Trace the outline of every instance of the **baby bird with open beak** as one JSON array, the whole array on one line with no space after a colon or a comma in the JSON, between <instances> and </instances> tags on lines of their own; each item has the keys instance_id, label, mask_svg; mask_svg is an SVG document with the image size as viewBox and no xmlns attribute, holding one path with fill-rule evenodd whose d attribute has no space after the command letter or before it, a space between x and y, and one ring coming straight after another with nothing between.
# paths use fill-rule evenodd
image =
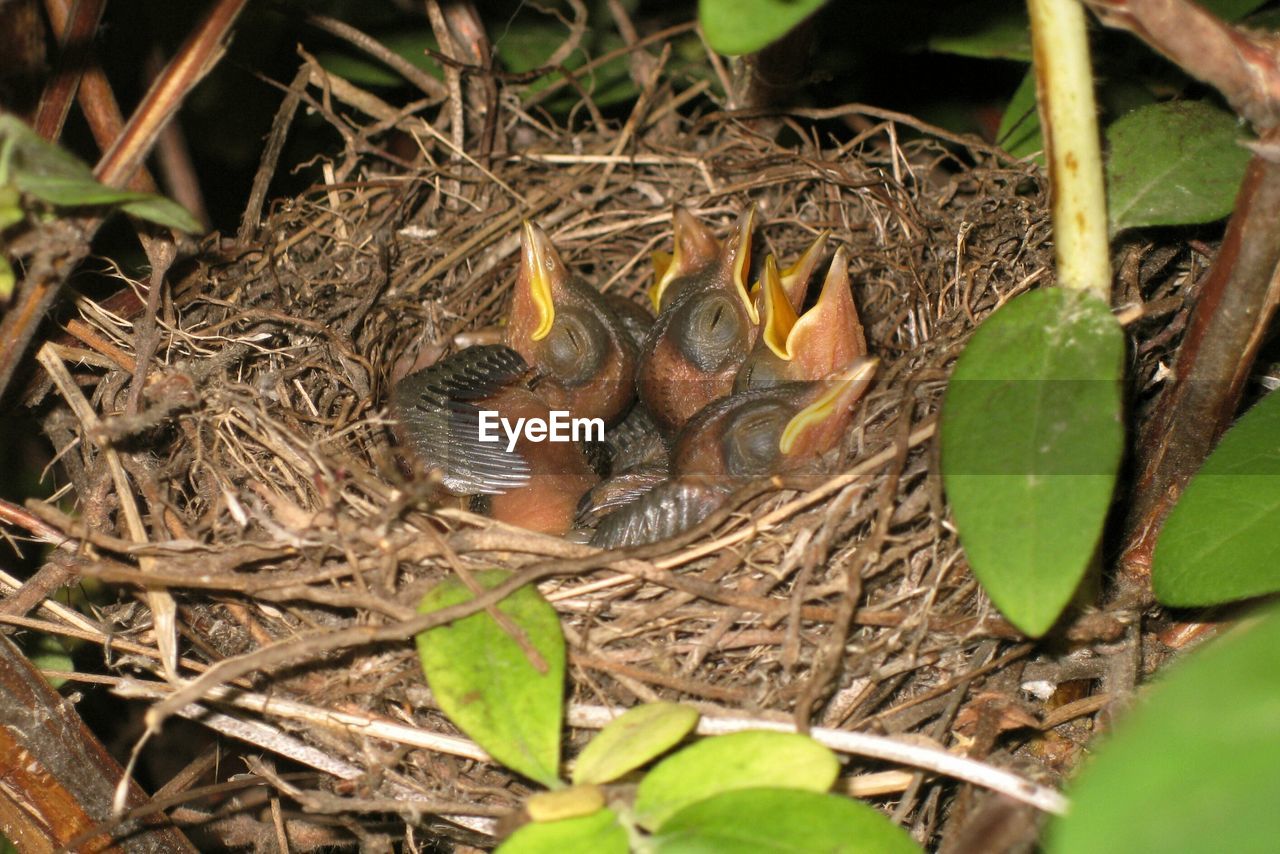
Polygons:
<instances>
[{"instance_id":1,"label":"baby bird with open beak","mask_svg":"<svg viewBox=\"0 0 1280 854\"><path fill-rule=\"evenodd\" d=\"M843 369L819 380L791 382L740 392L712 402L686 423L672 446L670 479L601 520L590 542L600 547L615 548L657 541L689 529L723 505L732 493L753 478L801 470L839 443L847 432L856 401L866 392L877 366L877 360L859 356Z\"/></svg>"},{"instance_id":2,"label":"baby bird with open beak","mask_svg":"<svg viewBox=\"0 0 1280 854\"><path fill-rule=\"evenodd\" d=\"M800 316L798 311L804 300L806 288L789 289L772 255L767 258L759 289L761 298L761 331L756 343L736 375L734 390L767 387L785 382L818 379L853 363L855 359L866 354L865 336L852 296L846 252L842 246L836 252L816 303Z\"/></svg>"},{"instance_id":3,"label":"baby bird with open beak","mask_svg":"<svg viewBox=\"0 0 1280 854\"><path fill-rule=\"evenodd\" d=\"M676 250L669 262L659 264L659 274L650 294L659 312L642 348L637 383L637 393L665 435L674 435L700 408L732 391L733 379L755 340L758 314L746 284L756 210L753 205L740 216L735 233L721 245L700 222L679 207L672 216Z\"/></svg>"},{"instance_id":4,"label":"baby bird with open beak","mask_svg":"<svg viewBox=\"0 0 1280 854\"><path fill-rule=\"evenodd\" d=\"M509 423L521 418L550 421L552 411L568 412L572 418L601 419L607 426L621 420L633 402L637 353L633 341L599 292L570 272L544 232L527 220L522 227L520 264L503 345L467 348L399 381L393 393L393 406L406 444L427 466L441 470L445 486L459 495L490 494L489 515L506 522L558 536L570 530L578 500L598 479L579 443L532 440L525 432L509 451L505 440L486 439L481 430L481 414L488 410Z\"/></svg>"}]
</instances>

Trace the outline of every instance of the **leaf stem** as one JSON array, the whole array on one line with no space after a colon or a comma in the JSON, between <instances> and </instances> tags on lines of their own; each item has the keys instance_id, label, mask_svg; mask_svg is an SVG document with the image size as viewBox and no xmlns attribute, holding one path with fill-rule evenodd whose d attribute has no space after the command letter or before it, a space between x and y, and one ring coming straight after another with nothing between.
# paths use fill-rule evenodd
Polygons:
<instances>
[{"instance_id":1,"label":"leaf stem","mask_svg":"<svg viewBox=\"0 0 1280 854\"><path fill-rule=\"evenodd\" d=\"M1084 11L1076 0L1028 0L1039 105L1053 194L1053 213L1058 284L1066 289L1090 292L1109 303L1111 276L1104 183Z\"/></svg>"}]
</instances>

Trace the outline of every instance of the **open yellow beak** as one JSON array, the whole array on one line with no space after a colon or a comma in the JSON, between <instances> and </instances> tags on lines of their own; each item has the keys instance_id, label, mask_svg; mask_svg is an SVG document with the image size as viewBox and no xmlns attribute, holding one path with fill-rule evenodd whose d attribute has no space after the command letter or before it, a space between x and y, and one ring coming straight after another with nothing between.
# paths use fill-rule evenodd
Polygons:
<instances>
[{"instance_id":1,"label":"open yellow beak","mask_svg":"<svg viewBox=\"0 0 1280 854\"><path fill-rule=\"evenodd\" d=\"M797 322L796 310L786 292L774 256L770 255L766 258L764 272L761 279L760 286L762 292L761 309L762 325L761 334L765 343L773 353L782 359L790 361L792 357L789 338L791 333Z\"/></svg>"},{"instance_id":2,"label":"open yellow beak","mask_svg":"<svg viewBox=\"0 0 1280 854\"><path fill-rule=\"evenodd\" d=\"M878 359L859 357L851 366L822 382L824 389L817 399L792 418L784 430L779 441L779 449L785 456L802 451L816 453L823 453L827 448L815 447L817 436L831 421L845 415L868 388L878 365Z\"/></svg>"},{"instance_id":3,"label":"open yellow beak","mask_svg":"<svg viewBox=\"0 0 1280 854\"><path fill-rule=\"evenodd\" d=\"M531 336L533 341L540 341L549 334L555 320L555 310L552 294L552 276L563 272L563 264L545 232L529 220L525 220L522 225L521 243L522 253L519 275L523 281L518 281L518 287L522 284L528 288L528 293L536 314L537 323Z\"/></svg>"},{"instance_id":4,"label":"open yellow beak","mask_svg":"<svg viewBox=\"0 0 1280 854\"><path fill-rule=\"evenodd\" d=\"M749 283L747 279L752 245L752 233L754 229L757 209L753 202L740 216L735 233L726 243L722 251L722 259L728 270L731 286L742 300L753 324L759 324L760 314L751 295Z\"/></svg>"},{"instance_id":5,"label":"open yellow beak","mask_svg":"<svg viewBox=\"0 0 1280 854\"><path fill-rule=\"evenodd\" d=\"M831 232L824 230L818 236L802 254L793 265L781 271L780 282L793 308L798 312L803 305L809 282L815 268L823 253Z\"/></svg>"},{"instance_id":6,"label":"open yellow beak","mask_svg":"<svg viewBox=\"0 0 1280 854\"><path fill-rule=\"evenodd\" d=\"M661 303L669 285L678 278L692 274L712 262L720 252L720 244L713 234L685 208L675 204L673 208L673 253L655 252L651 255L656 277L647 292L655 312L661 311Z\"/></svg>"}]
</instances>

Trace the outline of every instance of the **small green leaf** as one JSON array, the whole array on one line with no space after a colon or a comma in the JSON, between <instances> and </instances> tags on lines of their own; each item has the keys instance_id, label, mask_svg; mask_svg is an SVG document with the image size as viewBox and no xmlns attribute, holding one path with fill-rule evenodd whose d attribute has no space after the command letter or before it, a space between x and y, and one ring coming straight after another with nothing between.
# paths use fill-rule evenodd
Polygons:
<instances>
[{"instance_id":1,"label":"small green leaf","mask_svg":"<svg viewBox=\"0 0 1280 854\"><path fill-rule=\"evenodd\" d=\"M527 824L516 831L497 849L497 854L572 854L576 852L589 852L601 854L627 854L629 849L627 832L619 823L613 810L603 809L590 815L551 822Z\"/></svg>"},{"instance_id":2,"label":"small green leaf","mask_svg":"<svg viewBox=\"0 0 1280 854\"><path fill-rule=\"evenodd\" d=\"M708 852L719 854L810 854L815 851L839 854L910 854L920 851L908 834L870 806L839 796L785 788L753 788L723 793L685 807L663 824L654 839L656 854L690 854Z\"/></svg>"},{"instance_id":3,"label":"small green leaf","mask_svg":"<svg viewBox=\"0 0 1280 854\"><path fill-rule=\"evenodd\" d=\"M1048 854L1072 854L1101 851L1272 852L1280 835L1280 656L1280 606L1272 605L1260 617L1201 647L1161 676L1098 749L1070 790L1071 812L1049 826Z\"/></svg>"},{"instance_id":4,"label":"small green leaf","mask_svg":"<svg viewBox=\"0 0 1280 854\"><path fill-rule=\"evenodd\" d=\"M578 817L595 813L604 807L606 802L603 790L597 785L576 785L565 788L534 793L525 801L525 810L533 822L549 822Z\"/></svg>"},{"instance_id":5,"label":"small green leaf","mask_svg":"<svg viewBox=\"0 0 1280 854\"><path fill-rule=\"evenodd\" d=\"M166 227L192 233L198 233L204 231L202 224L183 206L165 197L157 195L147 195L140 199L120 204L121 209L129 215Z\"/></svg>"},{"instance_id":6,"label":"small green leaf","mask_svg":"<svg viewBox=\"0 0 1280 854\"><path fill-rule=\"evenodd\" d=\"M46 671L74 672L76 668L73 660L62 639L53 635L43 634L38 636L27 652L28 658L37 670ZM67 680L59 677L45 676L51 686L56 689L62 686Z\"/></svg>"},{"instance_id":7,"label":"small green leaf","mask_svg":"<svg viewBox=\"0 0 1280 854\"><path fill-rule=\"evenodd\" d=\"M452 722L496 759L516 771L551 788L558 786L558 765L565 668L565 643L555 610L531 587L522 587L497 606L522 630L547 665L546 673L535 668L518 642L484 611L416 636L423 671L440 707ZM430 590L419 605L419 612L428 613L474 598L457 579L448 579ZM477 581L489 590L511 577L509 572L495 570L476 573Z\"/></svg>"},{"instance_id":8,"label":"small green leaf","mask_svg":"<svg viewBox=\"0 0 1280 854\"><path fill-rule=\"evenodd\" d=\"M362 86L379 86L390 87L404 85L406 81L399 73L363 54L358 55L341 51L326 51L317 55L317 60L325 71ZM403 30L380 34L377 39L384 47L433 77L443 80L443 73L440 67L427 51L439 50L434 35L429 28L410 28Z\"/></svg>"},{"instance_id":9,"label":"small green leaf","mask_svg":"<svg viewBox=\"0 0 1280 854\"><path fill-rule=\"evenodd\" d=\"M542 22L524 22L512 25L494 45L505 68L514 74L545 67L547 61L564 42L564 31L562 27ZM576 77L578 82L597 106L608 107L636 97L638 91L631 77L626 57L618 57ZM594 32L590 52L595 56L625 46L621 37L613 33ZM551 102L555 109L568 110L581 98L575 88L561 93ZM527 91L535 95L561 78L559 70L553 70L530 84ZM576 71L587 63L588 55L583 48L570 54L562 63L564 70Z\"/></svg>"},{"instance_id":10,"label":"small green leaf","mask_svg":"<svg viewBox=\"0 0 1280 854\"><path fill-rule=\"evenodd\" d=\"M18 175L60 175L68 177L81 177L92 172L86 164L65 150L45 140L14 115L0 114L0 141L7 156L5 166L7 173L4 177L7 182L15 182Z\"/></svg>"},{"instance_id":11,"label":"small green leaf","mask_svg":"<svg viewBox=\"0 0 1280 854\"><path fill-rule=\"evenodd\" d=\"M1104 303L1088 295L1054 288L1022 294L1000 308L981 325L958 360L942 409L941 440L943 478L962 544L973 571L1003 615L1030 636L1043 635L1067 605L1093 557L1109 507L1123 447L1121 389L1124 349L1124 333Z\"/></svg>"},{"instance_id":12,"label":"small green leaf","mask_svg":"<svg viewBox=\"0 0 1280 854\"><path fill-rule=\"evenodd\" d=\"M1218 220L1230 213L1251 153L1241 145L1242 129L1232 115L1202 101L1181 101L1156 104L1134 110L1111 124L1105 132L1109 148L1106 169L1111 233L1138 226L1198 224Z\"/></svg>"},{"instance_id":13,"label":"small green leaf","mask_svg":"<svg viewBox=\"0 0 1280 854\"><path fill-rule=\"evenodd\" d=\"M708 42L715 51L729 55L742 55L756 52L781 38L824 4L825 0L699 0L699 21Z\"/></svg>"},{"instance_id":14,"label":"small green leaf","mask_svg":"<svg viewBox=\"0 0 1280 854\"><path fill-rule=\"evenodd\" d=\"M21 191L52 205L63 207L102 206L118 206L135 216L167 226L190 232L199 232L203 230L199 222L180 205L159 195L112 188L98 182L87 165L69 153L43 139L14 116L0 115L0 138L8 156L6 167L12 185Z\"/></svg>"},{"instance_id":15,"label":"small green leaf","mask_svg":"<svg viewBox=\"0 0 1280 854\"><path fill-rule=\"evenodd\" d=\"M7 258L3 255L3 247L0 247L0 304L6 303L11 299L16 283L16 277L11 264Z\"/></svg>"},{"instance_id":16,"label":"small green leaf","mask_svg":"<svg viewBox=\"0 0 1280 854\"><path fill-rule=\"evenodd\" d=\"M933 51L983 59L1003 59L1031 62L1032 56L1029 22L1025 3L1011 3L1007 0L985 0L942 7L936 30L929 39L928 46Z\"/></svg>"},{"instance_id":17,"label":"small green leaf","mask_svg":"<svg viewBox=\"0 0 1280 854\"><path fill-rule=\"evenodd\" d=\"M675 703L653 703L632 708L611 722L587 745L578 758L572 776L574 784L610 782L641 766L670 749L696 727L699 715L695 709Z\"/></svg>"},{"instance_id":18,"label":"small green leaf","mask_svg":"<svg viewBox=\"0 0 1280 854\"><path fill-rule=\"evenodd\" d=\"M1272 392L1252 407L1224 437L1188 486L1165 522L1153 556L1152 580L1157 598L1168 605L1183 607L1208 605L1280 591L1280 437L1280 393Z\"/></svg>"},{"instance_id":19,"label":"small green leaf","mask_svg":"<svg viewBox=\"0 0 1280 854\"><path fill-rule=\"evenodd\" d=\"M1267 0L1197 0L1199 5L1226 21L1236 21L1266 4Z\"/></svg>"},{"instance_id":20,"label":"small green leaf","mask_svg":"<svg viewBox=\"0 0 1280 854\"><path fill-rule=\"evenodd\" d=\"M24 217L19 191L11 185L0 185L0 232L22 221Z\"/></svg>"},{"instance_id":21,"label":"small green leaf","mask_svg":"<svg viewBox=\"0 0 1280 854\"><path fill-rule=\"evenodd\" d=\"M832 752L806 736L793 733L765 731L749 731L702 740L664 760L645 776L638 787L635 808L638 823L649 828L657 827L686 806L723 792L746 788L769 787L794 788L824 793L832 786L839 771L839 763Z\"/></svg>"},{"instance_id":22,"label":"small green leaf","mask_svg":"<svg viewBox=\"0 0 1280 854\"><path fill-rule=\"evenodd\" d=\"M1043 167L1045 163L1043 137L1039 119L1034 69L1030 69L1011 97L1001 121L996 139L997 143L1013 156L1020 158L1038 153L1035 161Z\"/></svg>"}]
</instances>

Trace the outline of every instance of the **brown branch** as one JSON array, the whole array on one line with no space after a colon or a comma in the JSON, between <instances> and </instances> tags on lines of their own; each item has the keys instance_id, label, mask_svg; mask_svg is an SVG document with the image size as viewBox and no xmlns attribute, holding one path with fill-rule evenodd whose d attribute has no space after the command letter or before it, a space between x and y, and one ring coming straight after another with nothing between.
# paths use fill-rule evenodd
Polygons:
<instances>
[{"instance_id":1,"label":"brown branch","mask_svg":"<svg viewBox=\"0 0 1280 854\"><path fill-rule=\"evenodd\" d=\"M1260 152L1250 162L1219 253L1205 277L1175 362L1174 375L1137 447L1141 469L1130 511L1125 551L1120 564L1129 580L1145 588L1156 537L1163 519L1234 416L1250 370L1280 298L1280 165ZM1280 133L1272 132L1262 143L1264 149L1280 143Z\"/></svg>"},{"instance_id":2,"label":"brown branch","mask_svg":"<svg viewBox=\"0 0 1280 854\"><path fill-rule=\"evenodd\" d=\"M77 100L99 150L106 151L120 134L124 126L124 118L110 84L95 57L91 45L86 44L77 92ZM55 31L60 34L66 33L74 18L87 13L89 2L79 2L73 11L70 0L45 0L45 8ZM142 192L156 192L156 184L144 166L128 184L130 189ZM41 134L53 141L60 132L60 123L57 134Z\"/></svg>"},{"instance_id":3,"label":"brown branch","mask_svg":"<svg viewBox=\"0 0 1280 854\"><path fill-rule=\"evenodd\" d=\"M165 126L194 87L206 76L223 54L233 25L247 0L218 0L186 40L158 78L153 83L120 135L104 154L95 171L97 179L111 186L123 186L140 167Z\"/></svg>"},{"instance_id":4,"label":"brown branch","mask_svg":"<svg viewBox=\"0 0 1280 854\"><path fill-rule=\"evenodd\" d=\"M105 7L105 0L78 0L68 9L68 0L47 0L46 8L59 39L60 53L55 71L44 88L33 124L34 130L46 140L54 142L58 140L72 101L76 97L83 75L96 65L92 59L90 46Z\"/></svg>"},{"instance_id":5,"label":"brown branch","mask_svg":"<svg viewBox=\"0 0 1280 854\"><path fill-rule=\"evenodd\" d=\"M1240 114L1261 130L1275 127L1280 121L1280 58L1274 37L1251 32L1228 24L1188 0L1082 0L1106 25L1130 31L1192 76L1216 88Z\"/></svg>"},{"instance_id":6,"label":"brown branch","mask_svg":"<svg viewBox=\"0 0 1280 854\"><path fill-rule=\"evenodd\" d=\"M23 851L48 851L68 845L76 837L110 818L114 792L124 772L93 734L84 725L71 704L58 695L7 638L0 638L0 823L11 840ZM129 822L118 839L100 833L75 850L138 852L186 852L195 850L185 837L162 816L153 816L143 822ZM145 793L130 781L125 802L127 806L140 806L148 802Z\"/></svg>"},{"instance_id":7,"label":"brown branch","mask_svg":"<svg viewBox=\"0 0 1280 854\"><path fill-rule=\"evenodd\" d=\"M1280 297L1280 130L1280 55L1275 38L1231 26L1187 0L1084 0L1106 25L1129 30L1198 79L1215 87L1241 115L1253 122L1263 136L1248 167L1220 250L1204 280L1177 355L1172 377L1137 448L1140 471L1130 506L1121 569L1127 584L1121 597L1149 598L1149 571L1156 538L1166 515L1236 413L1247 378Z\"/></svg>"}]
</instances>

